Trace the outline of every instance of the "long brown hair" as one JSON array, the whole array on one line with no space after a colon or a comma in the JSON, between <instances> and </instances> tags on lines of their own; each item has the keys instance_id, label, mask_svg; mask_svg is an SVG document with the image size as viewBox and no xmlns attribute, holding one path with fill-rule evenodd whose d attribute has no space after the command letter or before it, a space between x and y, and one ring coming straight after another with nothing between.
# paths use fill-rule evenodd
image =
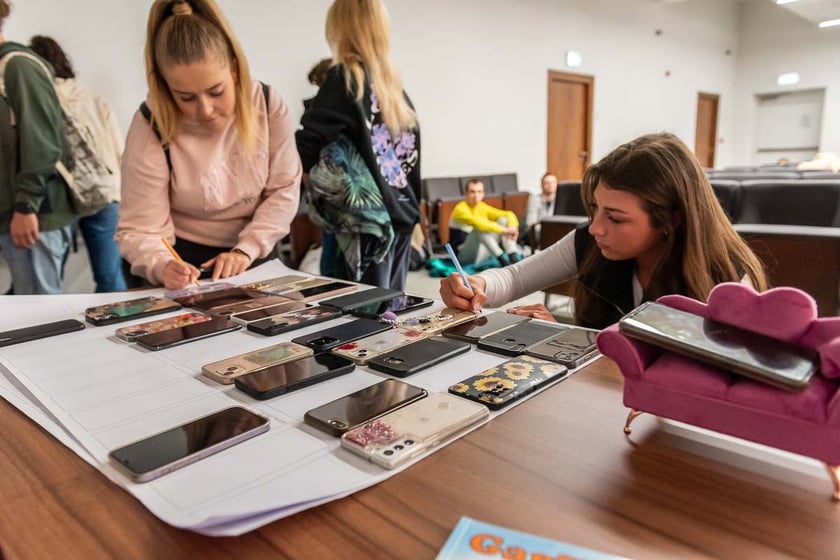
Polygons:
<instances>
[{"instance_id":1,"label":"long brown hair","mask_svg":"<svg viewBox=\"0 0 840 560\"><path fill-rule=\"evenodd\" d=\"M250 150L256 144L257 130L251 92L252 83L248 63L240 44L228 22L214 0L156 0L150 10L147 26L145 56L149 94L149 106L161 136L162 143L167 146L174 138L182 116L160 69L164 66L200 62L215 57L232 67L236 92L235 107L235 120L241 142Z\"/></svg>"},{"instance_id":2,"label":"long brown hair","mask_svg":"<svg viewBox=\"0 0 840 560\"><path fill-rule=\"evenodd\" d=\"M382 0L336 0L327 12L326 27L326 37L333 51L335 63L343 64L349 93L355 96L357 100L363 98L366 70L369 76L372 88L377 97L383 120L392 136L415 127L417 123L416 114L404 96L401 78L391 59L389 22L387 12Z\"/></svg>"},{"instance_id":3,"label":"long brown hair","mask_svg":"<svg viewBox=\"0 0 840 560\"><path fill-rule=\"evenodd\" d=\"M2 31L4 21L8 17L11 12L12 5L11 0L0 0L0 31Z\"/></svg>"},{"instance_id":4,"label":"long brown hair","mask_svg":"<svg viewBox=\"0 0 840 560\"><path fill-rule=\"evenodd\" d=\"M48 36L36 35L31 38L29 47L40 56L52 64L57 78L70 79L75 78L75 73L73 69L71 61L59 44L52 38Z\"/></svg>"},{"instance_id":5,"label":"long brown hair","mask_svg":"<svg viewBox=\"0 0 840 560\"><path fill-rule=\"evenodd\" d=\"M591 221L595 206L594 191L600 182L612 189L630 192L641 199L652 225L665 231L665 247L662 258L655 268L644 294L645 301L670 293L677 293L705 301L711 289L720 282L739 281L745 274L758 292L768 289L763 265L731 225L699 163L685 144L673 134L659 133L643 136L620 146L586 170L581 186L581 195ZM574 290L575 318L579 321L584 317L603 316L597 309L608 304L582 282L577 282ZM578 279L585 279L603 268L607 261L593 243L588 254L584 256L579 268Z\"/></svg>"}]
</instances>

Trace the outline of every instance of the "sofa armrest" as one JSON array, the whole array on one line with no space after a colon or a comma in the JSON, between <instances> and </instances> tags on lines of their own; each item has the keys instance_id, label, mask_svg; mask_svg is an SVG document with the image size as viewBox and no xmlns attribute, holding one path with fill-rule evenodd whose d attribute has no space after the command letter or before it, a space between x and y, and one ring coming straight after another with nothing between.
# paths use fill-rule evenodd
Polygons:
<instances>
[{"instance_id":1,"label":"sofa armrest","mask_svg":"<svg viewBox=\"0 0 840 560\"><path fill-rule=\"evenodd\" d=\"M618 325L614 324L601 332L597 338L597 345L602 354L614 360L625 377L630 377L641 380L644 370L664 352L659 348L641 341L628 338L619 332Z\"/></svg>"}]
</instances>

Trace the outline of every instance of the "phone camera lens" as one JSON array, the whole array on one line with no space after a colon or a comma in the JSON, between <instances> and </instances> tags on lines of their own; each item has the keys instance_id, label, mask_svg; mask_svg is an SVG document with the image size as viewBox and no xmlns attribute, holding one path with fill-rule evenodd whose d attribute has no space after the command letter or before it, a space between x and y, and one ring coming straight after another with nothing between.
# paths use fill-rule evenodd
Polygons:
<instances>
[{"instance_id":1,"label":"phone camera lens","mask_svg":"<svg viewBox=\"0 0 840 560\"><path fill-rule=\"evenodd\" d=\"M394 451L389 449L383 452L384 455L389 456L393 455L394 453Z\"/></svg>"},{"instance_id":2,"label":"phone camera lens","mask_svg":"<svg viewBox=\"0 0 840 560\"><path fill-rule=\"evenodd\" d=\"M406 446L410 446L414 444L414 441L410 439L406 439L404 443Z\"/></svg>"},{"instance_id":3,"label":"phone camera lens","mask_svg":"<svg viewBox=\"0 0 840 560\"><path fill-rule=\"evenodd\" d=\"M343 429L347 427L346 423L340 420L336 419L332 419L327 422L332 426L339 429Z\"/></svg>"},{"instance_id":4,"label":"phone camera lens","mask_svg":"<svg viewBox=\"0 0 840 560\"><path fill-rule=\"evenodd\" d=\"M399 445L395 445L394 448L395 450L399 451L404 449L404 447L405 446L397 444Z\"/></svg>"}]
</instances>

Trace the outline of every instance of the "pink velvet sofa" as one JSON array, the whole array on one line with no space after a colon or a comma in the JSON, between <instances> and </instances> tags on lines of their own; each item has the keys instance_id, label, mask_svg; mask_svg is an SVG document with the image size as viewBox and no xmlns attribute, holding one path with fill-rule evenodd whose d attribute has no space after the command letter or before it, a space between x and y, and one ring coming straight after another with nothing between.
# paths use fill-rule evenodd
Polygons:
<instances>
[{"instance_id":1,"label":"pink velvet sofa","mask_svg":"<svg viewBox=\"0 0 840 560\"><path fill-rule=\"evenodd\" d=\"M631 409L624 428L626 434L631 433L630 424L642 411L817 459L825 464L834 485L833 500L840 500L840 357L840 317L817 318L817 306L810 296L795 288L775 288L759 294L746 285L726 282L712 289L707 304L686 297L674 295L661 297L659 303L818 350L821 370L814 375L806 388L799 392L788 392L672 353L649 344L626 337L619 332L617 323L601 332L596 342L601 352L616 361L624 377L624 404Z\"/></svg>"}]
</instances>

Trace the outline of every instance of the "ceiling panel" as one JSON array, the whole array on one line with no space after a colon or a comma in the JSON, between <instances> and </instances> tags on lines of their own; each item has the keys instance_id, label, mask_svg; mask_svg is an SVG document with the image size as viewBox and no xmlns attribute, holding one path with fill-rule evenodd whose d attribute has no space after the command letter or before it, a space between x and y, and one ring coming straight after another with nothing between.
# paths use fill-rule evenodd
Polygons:
<instances>
[{"instance_id":1,"label":"ceiling panel","mask_svg":"<svg viewBox=\"0 0 840 560\"><path fill-rule=\"evenodd\" d=\"M816 24L827 20L840 19L840 0L800 0L778 6L792 12L806 20ZM768 0L775 4L777 0Z\"/></svg>"}]
</instances>

